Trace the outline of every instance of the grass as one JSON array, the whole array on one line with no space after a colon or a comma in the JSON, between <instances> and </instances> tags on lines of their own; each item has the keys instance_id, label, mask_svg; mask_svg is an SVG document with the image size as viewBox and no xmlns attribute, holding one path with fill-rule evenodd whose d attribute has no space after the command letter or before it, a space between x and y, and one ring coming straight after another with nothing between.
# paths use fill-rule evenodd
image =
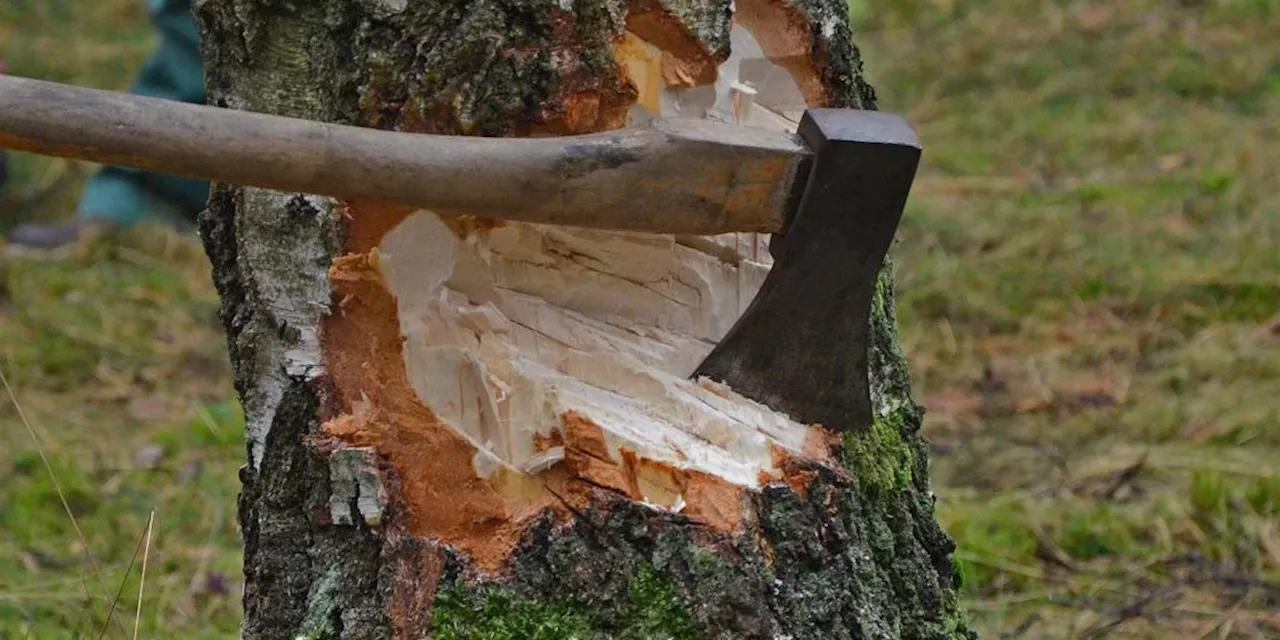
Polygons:
<instances>
[{"instance_id":1,"label":"grass","mask_svg":"<svg viewBox=\"0 0 1280 640\"><path fill-rule=\"evenodd\" d=\"M968 609L985 637L1280 637L1280 495L1280 185L1280 44L1280 3L1268 0L1128 1L909 0L890 3L855 2L867 63L885 108L907 113L924 140L927 155L896 248L902 333L920 400L930 409L924 430L934 445L933 469L942 521L959 543Z\"/></svg>"},{"instance_id":2,"label":"grass","mask_svg":"<svg viewBox=\"0 0 1280 640\"><path fill-rule=\"evenodd\" d=\"M896 247L902 332L931 441L940 518L959 543L967 609L985 638L1259 638L1280 636L1280 316L1280 43L1280 3L1273 0L854 0L855 27L884 108L907 113L926 143L926 155ZM207 266L193 239L141 229L57 263L14 262L7 267L8 296L0 315L0 362L42 443L85 540L76 535L29 436L7 396L0 399L0 638L97 636L117 589L123 592L109 638L131 633L141 559L127 572L153 509L156 516L140 619L146 637L224 637L234 635L239 620L239 545L234 516L237 469L244 453ZM0 55L15 73L121 90L150 43L141 1L6 0L0 4ZM0 216L0 230L20 220L64 214L86 170L70 162L20 156L10 205ZM87 556L102 567L96 580Z\"/></svg>"},{"instance_id":3,"label":"grass","mask_svg":"<svg viewBox=\"0 0 1280 640\"><path fill-rule=\"evenodd\" d=\"M237 629L239 616L239 538L235 520L236 472L244 456L242 416L233 398L206 265L196 245L163 232L139 229L117 243L99 245L64 262L21 262L8 265L9 303L0 316L0 365L41 444L36 446L8 395L0 393L0 542L0 638L98 637L117 590L124 594L115 608L120 630L133 628L142 557L133 558L153 510L156 517L141 612L143 637L226 637ZM49 457L52 477L41 460L41 449Z\"/></svg>"},{"instance_id":4,"label":"grass","mask_svg":"<svg viewBox=\"0 0 1280 640\"><path fill-rule=\"evenodd\" d=\"M0 369L11 385L39 442L37 447L7 393L0 392L0 638L132 638L136 618L139 637L223 638L236 636L240 618L240 543L235 516L238 469L244 457L243 420L234 396L206 258L194 240L156 229L137 229L114 241L85 247L63 262L17 261L0 265ZM143 2L128 0L86 3L69 0L5 0L0 3L0 56L12 73L108 89L127 89L137 64L152 44ZM14 154L11 192L0 203L0 232L26 220L66 216L88 167L60 160ZM145 538L153 511L156 518L148 546ZM47 454L53 475L46 470L39 451ZM145 590L138 596L146 557Z\"/></svg>"}]
</instances>

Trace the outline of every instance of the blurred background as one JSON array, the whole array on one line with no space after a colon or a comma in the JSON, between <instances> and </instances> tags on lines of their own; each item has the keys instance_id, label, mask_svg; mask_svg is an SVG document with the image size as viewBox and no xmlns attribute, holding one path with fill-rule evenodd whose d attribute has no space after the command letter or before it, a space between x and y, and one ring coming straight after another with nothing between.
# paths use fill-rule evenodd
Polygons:
<instances>
[{"instance_id":1,"label":"blurred background","mask_svg":"<svg viewBox=\"0 0 1280 640\"><path fill-rule=\"evenodd\" d=\"M966 608L984 638L1280 638L1280 219L1280 0L855 0L851 6L858 41L883 108L906 113L927 145L925 159L895 249L901 331L932 446L939 518L959 544ZM235 523L236 472L243 458L242 418L234 398L208 265L195 238L141 226L110 242L81 245L61 261L11 259L0 265L0 368L18 401L0 389L0 639L96 636L113 606L132 626L143 554L148 562L141 618L145 637L234 637L240 614L239 540ZM125 91L154 38L140 0L3 0L0 4L0 58L14 74ZM22 222L66 218L90 168L68 161L9 154L10 180L0 201L0 235ZM39 439L53 476L31 438Z\"/></svg>"}]
</instances>

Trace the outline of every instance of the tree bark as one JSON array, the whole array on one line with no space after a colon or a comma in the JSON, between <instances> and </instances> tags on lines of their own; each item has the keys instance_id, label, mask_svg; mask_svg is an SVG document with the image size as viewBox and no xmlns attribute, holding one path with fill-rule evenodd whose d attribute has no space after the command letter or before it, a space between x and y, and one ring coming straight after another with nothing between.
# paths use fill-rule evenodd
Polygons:
<instances>
[{"instance_id":1,"label":"tree bark","mask_svg":"<svg viewBox=\"0 0 1280 640\"><path fill-rule=\"evenodd\" d=\"M651 236L506 223L453 212L423 212L218 184L199 224L218 290L249 441L238 513L245 540L245 638L972 638L959 609L952 542L935 521L925 442L894 325L891 264L884 265L872 311L869 354L875 424L840 437L822 426L802 425L710 382L682 379L732 323L769 267L764 238L751 234L711 237ZM655 115L726 118L745 126L790 127L804 106L875 108L841 0L314 0L197 0L210 102L223 107L401 131L490 136L564 135L615 129Z\"/></svg>"}]
</instances>

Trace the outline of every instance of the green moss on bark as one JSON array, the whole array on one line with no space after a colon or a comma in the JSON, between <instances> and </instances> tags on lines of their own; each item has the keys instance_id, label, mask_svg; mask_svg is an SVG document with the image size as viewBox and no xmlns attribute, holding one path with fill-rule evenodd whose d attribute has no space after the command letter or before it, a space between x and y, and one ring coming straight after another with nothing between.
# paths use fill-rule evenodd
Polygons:
<instances>
[{"instance_id":1,"label":"green moss on bark","mask_svg":"<svg viewBox=\"0 0 1280 640\"><path fill-rule=\"evenodd\" d=\"M618 637L624 640L666 639L671 640L693 640L698 637L695 624L682 597L671 581L660 576L648 565L641 564L628 589L629 600L628 605L618 617L622 624L622 631Z\"/></svg>"},{"instance_id":2,"label":"green moss on bark","mask_svg":"<svg viewBox=\"0 0 1280 640\"><path fill-rule=\"evenodd\" d=\"M912 482L915 463L915 453L903 438L911 417L908 409L900 409L891 412L886 416L877 417L868 431L848 433L843 435L845 464L864 489L874 496L882 496L905 489Z\"/></svg>"},{"instance_id":3,"label":"green moss on bark","mask_svg":"<svg viewBox=\"0 0 1280 640\"><path fill-rule=\"evenodd\" d=\"M589 638L615 638L621 640L694 640L699 637L695 624L679 591L670 580L659 575L651 565L640 564L629 583L626 600L616 607L603 606L585 596L544 599L527 598L504 586L487 586L471 589L456 581L438 594L433 611L433 629L428 640L585 640Z\"/></svg>"},{"instance_id":4,"label":"green moss on bark","mask_svg":"<svg viewBox=\"0 0 1280 640\"><path fill-rule=\"evenodd\" d=\"M911 399L909 378L905 358L899 343L893 304L893 265L888 260L878 275L870 315L871 330L868 358L872 404L877 414L869 430L843 434L845 465L871 499L910 488L920 466L927 472L926 451L917 451L918 430L922 420L922 411Z\"/></svg>"},{"instance_id":5,"label":"green moss on bark","mask_svg":"<svg viewBox=\"0 0 1280 640\"><path fill-rule=\"evenodd\" d=\"M585 640L592 635L589 615L569 602L522 599L508 589L497 587L470 590L456 581L437 595L433 611L433 629L428 640Z\"/></svg>"}]
</instances>

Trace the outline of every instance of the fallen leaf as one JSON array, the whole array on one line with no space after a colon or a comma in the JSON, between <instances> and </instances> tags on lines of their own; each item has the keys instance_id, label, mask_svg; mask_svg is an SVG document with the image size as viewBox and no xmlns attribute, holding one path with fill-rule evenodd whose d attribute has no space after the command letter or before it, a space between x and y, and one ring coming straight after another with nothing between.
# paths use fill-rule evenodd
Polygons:
<instances>
[{"instance_id":1,"label":"fallen leaf","mask_svg":"<svg viewBox=\"0 0 1280 640\"><path fill-rule=\"evenodd\" d=\"M1085 4L1077 8L1074 16L1076 23L1084 32L1096 32L1111 24L1116 13L1114 5L1104 4Z\"/></svg>"},{"instance_id":2,"label":"fallen leaf","mask_svg":"<svg viewBox=\"0 0 1280 640\"><path fill-rule=\"evenodd\" d=\"M1052 400L1040 397L1021 398L1015 402L1014 407L1016 412L1021 414L1026 413L1032 413L1044 411L1048 409L1052 406Z\"/></svg>"},{"instance_id":3,"label":"fallen leaf","mask_svg":"<svg viewBox=\"0 0 1280 640\"><path fill-rule=\"evenodd\" d=\"M1105 408L1117 405L1117 400L1112 395L1105 393L1080 393L1074 394L1066 395L1063 403L1068 410L1077 410L1095 408Z\"/></svg>"},{"instance_id":4,"label":"fallen leaf","mask_svg":"<svg viewBox=\"0 0 1280 640\"><path fill-rule=\"evenodd\" d=\"M178 481L185 484L194 481L199 475L202 468L202 462L199 458L188 461L179 470L177 476Z\"/></svg>"},{"instance_id":5,"label":"fallen leaf","mask_svg":"<svg viewBox=\"0 0 1280 640\"><path fill-rule=\"evenodd\" d=\"M146 395L144 396L134 396L129 399L126 410L130 417L140 422L154 422L170 415L173 404L171 400L162 395Z\"/></svg>"},{"instance_id":6,"label":"fallen leaf","mask_svg":"<svg viewBox=\"0 0 1280 640\"><path fill-rule=\"evenodd\" d=\"M1206 443L1218 434L1218 430L1215 425L1202 423L1197 423L1189 426L1182 431L1182 438L1187 442L1197 444L1202 444Z\"/></svg>"},{"instance_id":7,"label":"fallen leaf","mask_svg":"<svg viewBox=\"0 0 1280 640\"><path fill-rule=\"evenodd\" d=\"M1187 159L1186 154L1169 154L1158 157L1157 161L1157 168L1162 171L1172 171L1185 166Z\"/></svg>"},{"instance_id":8,"label":"fallen leaf","mask_svg":"<svg viewBox=\"0 0 1280 640\"><path fill-rule=\"evenodd\" d=\"M147 469L151 469L158 465L165 455L165 450L162 446L151 444L143 447L134 452L133 462L136 467Z\"/></svg>"},{"instance_id":9,"label":"fallen leaf","mask_svg":"<svg viewBox=\"0 0 1280 640\"><path fill-rule=\"evenodd\" d=\"M230 591L226 577L220 572L212 571L206 574L202 591L207 594L222 596L227 595Z\"/></svg>"}]
</instances>

